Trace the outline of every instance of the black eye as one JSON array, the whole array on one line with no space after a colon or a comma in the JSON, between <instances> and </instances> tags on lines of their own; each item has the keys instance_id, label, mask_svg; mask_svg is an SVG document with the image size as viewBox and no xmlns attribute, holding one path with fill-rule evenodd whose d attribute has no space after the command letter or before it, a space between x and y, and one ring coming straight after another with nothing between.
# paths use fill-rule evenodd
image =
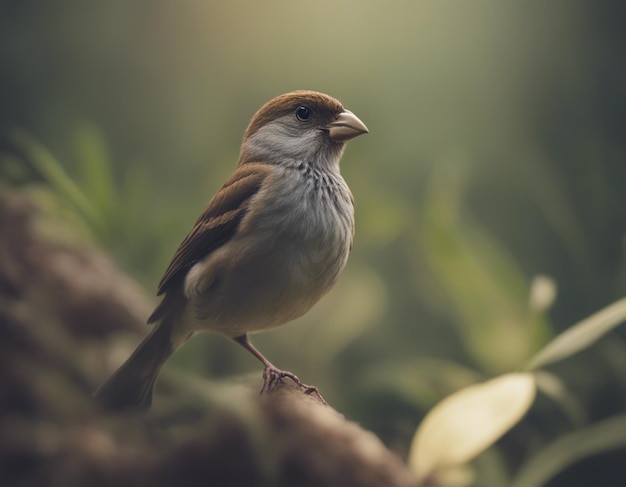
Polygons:
<instances>
[{"instance_id":1,"label":"black eye","mask_svg":"<svg viewBox=\"0 0 626 487\"><path fill-rule=\"evenodd\" d=\"M312 111L309 107L302 105L297 108L295 113L298 120L302 121L306 121L310 119L312 115Z\"/></svg>"}]
</instances>

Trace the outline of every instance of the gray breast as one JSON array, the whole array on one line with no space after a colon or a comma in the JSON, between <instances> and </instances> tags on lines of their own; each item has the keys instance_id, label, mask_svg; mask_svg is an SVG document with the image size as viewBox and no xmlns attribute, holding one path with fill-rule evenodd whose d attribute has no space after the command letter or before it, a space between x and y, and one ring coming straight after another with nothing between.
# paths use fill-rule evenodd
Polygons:
<instances>
[{"instance_id":1,"label":"gray breast","mask_svg":"<svg viewBox=\"0 0 626 487\"><path fill-rule=\"evenodd\" d=\"M293 173L279 175L279 185L272 185L272 190L258 196L258 200L253 202L255 210L250 212L248 220L243 222L241 233L220 253L216 253L214 262L207 262L206 266L219 271L221 276L211 291L198 289L191 298L196 307L196 316L207 327L231 334L276 326L303 314L321 298L335 283L347 260L352 241L354 216L350 193L341 176L303 167L284 169Z\"/></svg>"}]
</instances>

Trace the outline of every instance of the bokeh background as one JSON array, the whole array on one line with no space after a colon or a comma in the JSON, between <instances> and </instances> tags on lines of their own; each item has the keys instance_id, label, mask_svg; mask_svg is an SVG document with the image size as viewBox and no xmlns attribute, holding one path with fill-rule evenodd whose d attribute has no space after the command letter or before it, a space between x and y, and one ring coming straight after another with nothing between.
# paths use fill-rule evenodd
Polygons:
<instances>
[{"instance_id":1,"label":"bokeh background","mask_svg":"<svg viewBox=\"0 0 626 487\"><path fill-rule=\"evenodd\" d=\"M377 433L392 448L404 456L420 418L444 396L469 383L519 368L551 337L626 294L626 62L626 8L622 2L375 1L259 2L144 1L104 2L5 0L0 1L0 126L3 132L1 183L14 186L48 187L74 210L74 222L85 236L107 251L152 294L171 256L206 202L234 168L243 131L256 109L275 95L295 89L315 89L337 97L369 126L370 134L349 143L341 169L356 199L357 227L352 257L339 284L311 313L291 325L254 337L255 342L277 365L295 371L308 383L315 383L338 409ZM591 349L550 369L568 392L564 407L541 395L527 419L477 461L477 485L506 485L520 466L561 436L624 411L626 404L626 332L618 329ZM168 365L216 380L260 371L258 363L240 348L217 335L194 338ZM625 482L626 444L617 449L588 457L561 472L552 485L601 485L602 480ZM56 161L86 198L78 198L31 164L14 143L17 129Z\"/></svg>"}]
</instances>

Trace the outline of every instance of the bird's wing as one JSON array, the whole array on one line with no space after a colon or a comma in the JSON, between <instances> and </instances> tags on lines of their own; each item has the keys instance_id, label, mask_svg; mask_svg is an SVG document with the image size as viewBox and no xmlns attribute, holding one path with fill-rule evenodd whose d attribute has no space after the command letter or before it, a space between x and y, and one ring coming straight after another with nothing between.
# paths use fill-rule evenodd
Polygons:
<instances>
[{"instance_id":1,"label":"bird's wing","mask_svg":"<svg viewBox=\"0 0 626 487\"><path fill-rule=\"evenodd\" d=\"M190 232L180 245L159 284L158 295L166 293L182 279L188 270L197 262L201 260L231 239L248 210L250 198L257 194L270 174L271 165L256 163L240 166L226 182L210 201Z\"/></svg>"}]
</instances>

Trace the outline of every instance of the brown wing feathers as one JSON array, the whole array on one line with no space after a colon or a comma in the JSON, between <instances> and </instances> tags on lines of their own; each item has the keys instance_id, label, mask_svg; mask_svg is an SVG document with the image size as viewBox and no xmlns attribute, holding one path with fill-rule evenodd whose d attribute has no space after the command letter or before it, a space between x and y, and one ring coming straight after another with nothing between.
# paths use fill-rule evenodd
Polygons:
<instances>
[{"instance_id":1,"label":"brown wing feathers","mask_svg":"<svg viewBox=\"0 0 626 487\"><path fill-rule=\"evenodd\" d=\"M259 191L270 170L265 164L247 164L238 168L211 200L188 235L179 246L172 260L159 284L158 295L166 293L172 289L184 276L189 268L228 241L235 233L239 224L247 211L249 199ZM148 322L156 321L158 308Z\"/></svg>"}]
</instances>

